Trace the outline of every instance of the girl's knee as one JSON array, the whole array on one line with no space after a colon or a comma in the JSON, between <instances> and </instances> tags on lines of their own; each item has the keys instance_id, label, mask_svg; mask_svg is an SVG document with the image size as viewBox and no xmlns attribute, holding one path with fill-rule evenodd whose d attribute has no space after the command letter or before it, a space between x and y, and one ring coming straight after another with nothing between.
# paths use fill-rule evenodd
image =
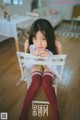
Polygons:
<instances>
[{"instance_id":1,"label":"girl's knee","mask_svg":"<svg viewBox=\"0 0 80 120\"><path fill-rule=\"evenodd\" d=\"M36 71L32 73L32 84L36 90L37 89L40 88L42 79L42 74L38 71Z\"/></svg>"},{"instance_id":2,"label":"girl's knee","mask_svg":"<svg viewBox=\"0 0 80 120\"><path fill-rule=\"evenodd\" d=\"M42 84L43 88L47 88L51 86L52 86L52 82L53 80L51 74L50 76L48 72L48 76L47 74L43 75Z\"/></svg>"},{"instance_id":3,"label":"girl's knee","mask_svg":"<svg viewBox=\"0 0 80 120\"><path fill-rule=\"evenodd\" d=\"M39 89L41 85L41 81L37 79L35 79L32 81L32 85L33 85L35 90L38 90Z\"/></svg>"},{"instance_id":4,"label":"girl's knee","mask_svg":"<svg viewBox=\"0 0 80 120\"><path fill-rule=\"evenodd\" d=\"M41 84L39 80L38 82L36 82L34 87L37 89L40 88Z\"/></svg>"},{"instance_id":5,"label":"girl's knee","mask_svg":"<svg viewBox=\"0 0 80 120\"><path fill-rule=\"evenodd\" d=\"M45 80L43 80L42 83L42 87L46 89L47 89L49 85L47 81Z\"/></svg>"}]
</instances>

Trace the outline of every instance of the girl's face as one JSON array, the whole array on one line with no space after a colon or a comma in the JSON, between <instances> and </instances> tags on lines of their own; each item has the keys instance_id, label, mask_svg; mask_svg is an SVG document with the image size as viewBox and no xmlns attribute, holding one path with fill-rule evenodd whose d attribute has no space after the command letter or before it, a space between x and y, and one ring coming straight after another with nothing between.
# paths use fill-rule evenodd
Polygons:
<instances>
[{"instance_id":1,"label":"girl's face","mask_svg":"<svg viewBox=\"0 0 80 120\"><path fill-rule=\"evenodd\" d=\"M45 49L47 46L47 41L45 37L42 33L43 32L38 31L35 36L34 38L33 36L33 43L38 50L45 50Z\"/></svg>"}]
</instances>

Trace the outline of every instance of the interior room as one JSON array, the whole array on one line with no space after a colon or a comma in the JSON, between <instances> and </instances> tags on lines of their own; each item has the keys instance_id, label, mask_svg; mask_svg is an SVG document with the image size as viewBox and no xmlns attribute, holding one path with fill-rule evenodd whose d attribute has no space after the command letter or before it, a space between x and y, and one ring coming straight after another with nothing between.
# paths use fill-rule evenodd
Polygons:
<instances>
[{"instance_id":1,"label":"interior room","mask_svg":"<svg viewBox=\"0 0 80 120\"><path fill-rule=\"evenodd\" d=\"M24 47L25 41L29 39L29 34L31 26L34 21L38 19L46 19L50 22L52 26L57 40L61 43L62 47L62 51L61 55L65 55L67 56L64 63L62 75L60 81L58 80L54 83L58 87L54 87L56 95L57 100L60 119L61 120L80 120L80 67L80 16L80 0L1 0L0 3L0 118L1 120L5 119L6 120L19 120L19 119L24 101L25 96L28 90L28 85L27 81L23 79L22 72L20 65L20 56L18 59L18 55L17 52L21 52L25 53ZM34 107L36 113L33 114L33 104L31 104L27 114L27 119L25 120L52 120L52 112L50 104L45 103L48 107L47 111L45 111L45 115L42 113L44 113L43 108L43 103L36 103L35 102ZM38 90L38 94L34 97L33 101L48 101L48 100L44 92L42 87Z\"/></svg>"}]
</instances>

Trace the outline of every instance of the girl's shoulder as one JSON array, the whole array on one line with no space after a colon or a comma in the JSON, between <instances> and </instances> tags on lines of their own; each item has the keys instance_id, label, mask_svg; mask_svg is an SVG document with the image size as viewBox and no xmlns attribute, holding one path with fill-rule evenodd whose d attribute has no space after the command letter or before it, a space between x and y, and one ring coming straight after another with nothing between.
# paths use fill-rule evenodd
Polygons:
<instances>
[{"instance_id":1,"label":"girl's shoulder","mask_svg":"<svg viewBox=\"0 0 80 120\"><path fill-rule=\"evenodd\" d=\"M62 47L61 43L57 40L56 39L55 44L57 48L58 54L61 54L62 52Z\"/></svg>"}]
</instances>

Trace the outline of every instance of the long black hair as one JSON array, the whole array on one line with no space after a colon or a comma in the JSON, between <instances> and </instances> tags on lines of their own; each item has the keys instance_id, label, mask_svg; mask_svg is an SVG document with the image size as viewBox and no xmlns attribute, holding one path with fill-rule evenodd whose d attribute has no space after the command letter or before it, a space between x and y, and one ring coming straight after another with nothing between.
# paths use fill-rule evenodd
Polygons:
<instances>
[{"instance_id":1,"label":"long black hair","mask_svg":"<svg viewBox=\"0 0 80 120\"><path fill-rule=\"evenodd\" d=\"M34 43L33 42L32 40L34 36L35 38L35 36L38 31L42 32L42 33L45 37L47 41L47 48L45 48L49 50L54 54L58 54L57 49L55 44L55 40L56 40L52 25L51 25L49 21L45 19L38 19L34 21L31 27L29 35L29 45Z\"/></svg>"}]
</instances>

